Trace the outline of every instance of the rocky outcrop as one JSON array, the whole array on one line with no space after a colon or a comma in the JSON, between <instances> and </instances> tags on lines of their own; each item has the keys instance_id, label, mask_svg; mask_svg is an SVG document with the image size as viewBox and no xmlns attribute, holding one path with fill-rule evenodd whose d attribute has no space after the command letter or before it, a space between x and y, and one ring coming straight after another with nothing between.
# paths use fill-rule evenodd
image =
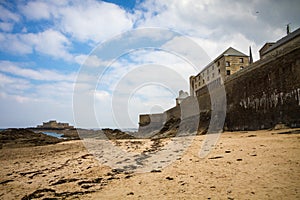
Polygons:
<instances>
[{"instance_id":1,"label":"rocky outcrop","mask_svg":"<svg viewBox=\"0 0 300 200\"><path fill-rule=\"evenodd\" d=\"M37 146L45 145L50 144L54 144L65 140L61 139L60 139L46 135L41 133L37 133L27 129L5 129L7 130L0 131L0 147L3 148L8 148L12 147L14 148L18 147Z\"/></svg>"}]
</instances>

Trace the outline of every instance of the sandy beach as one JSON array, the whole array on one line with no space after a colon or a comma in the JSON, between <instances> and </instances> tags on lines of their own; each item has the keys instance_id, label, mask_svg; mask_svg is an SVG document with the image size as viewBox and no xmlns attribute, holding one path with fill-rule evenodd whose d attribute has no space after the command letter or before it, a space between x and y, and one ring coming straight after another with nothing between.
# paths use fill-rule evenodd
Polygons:
<instances>
[{"instance_id":1,"label":"sandy beach","mask_svg":"<svg viewBox=\"0 0 300 200\"><path fill-rule=\"evenodd\" d=\"M196 136L192 144L181 157L163 169L145 173L136 173L122 172L99 163L86 149L80 140L69 141L42 146L15 148L6 148L0 149L1 158L0 199L300 199L300 134L300 129L285 129L283 130L270 130L239 132L227 132L223 133L211 153L206 158L199 158L198 154L205 135ZM121 140L116 142L125 149L138 144L130 140Z\"/></svg>"}]
</instances>

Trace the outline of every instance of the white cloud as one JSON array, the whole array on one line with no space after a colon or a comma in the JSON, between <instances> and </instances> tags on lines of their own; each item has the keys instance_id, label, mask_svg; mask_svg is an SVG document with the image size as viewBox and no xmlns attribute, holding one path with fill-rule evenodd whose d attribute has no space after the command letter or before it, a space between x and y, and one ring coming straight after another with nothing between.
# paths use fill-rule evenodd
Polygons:
<instances>
[{"instance_id":1,"label":"white cloud","mask_svg":"<svg viewBox=\"0 0 300 200\"><path fill-rule=\"evenodd\" d=\"M50 17L50 8L47 3L38 1L30 1L32 2L28 2L26 5L20 6L20 8L21 12L29 19L37 20L44 19L49 19Z\"/></svg>"},{"instance_id":2,"label":"white cloud","mask_svg":"<svg viewBox=\"0 0 300 200\"><path fill-rule=\"evenodd\" d=\"M70 106L72 99L75 78L76 74L73 73L69 74L64 74L53 70L37 69L31 69L18 66L21 63L12 63L8 61L0 61L0 87L3 94L2 97L8 96L20 102L20 100L25 101L33 101L58 103L66 106Z\"/></svg>"},{"instance_id":3,"label":"white cloud","mask_svg":"<svg viewBox=\"0 0 300 200\"><path fill-rule=\"evenodd\" d=\"M17 22L20 20L20 16L17 14L12 12L5 8L1 5L0 6L0 19L6 22L8 21L12 21Z\"/></svg>"},{"instance_id":4,"label":"white cloud","mask_svg":"<svg viewBox=\"0 0 300 200\"><path fill-rule=\"evenodd\" d=\"M66 7L62 7L57 11L55 15L60 21L60 27L62 31L70 35L80 41L90 41L99 42L109 38L114 35L118 34L123 31L131 29L133 25L132 16L124 10L114 4L103 2L99 2L91 0L81 2L83 1L77 1L76 4L72 4Z\"/></svg>"},{"instance_id":5,"label":"white cloud","mask_svg":"<svg viewBox=\"0 0 300 200\"><path fill-rule=\"evenodd\" d=\"M93 68L98 67L105 67L109 65L110 63L106 61L101 60L98 56L94 55L86 55L83 54L75 56L75 61L78 63L82 65L84 65L84 67L89 67Z\"/></svg>"},{"instance_id":6,"label":"white cloud","mask_svg":"<svg viewBox=\"0 0 300 200\"><path fill-rule=\"evenodd\" d=\"M12 23L6 22L0 22L0 29L6 32L8 32L12 30L14 25Z\"/></svg>"},{"instance_id":7,"label":"white cloud","mask_svg":"<svg viewBox=\"0 0 300 200\"><path fill-rule=\"evenodd\" d=\"M17 34L1 33L0 31L0 43L1 41L0 50L3 52L8 52L14 54L28 54L32 52L32 46L28 44L23 41L21 35Z\"/></svg>"},{"instance_id":8,"label":"white cloud","mask_svg":"<svg viewBox=\"0 0 300 200\"><path fill-rule=\"evenodd\" d=\"M37 52L51 56L55 58L59 58L63 59L67 61L73 61L73 56L68 52L68 48L69 48L71 44L67 37L61 33L52 29L49 29L42 32L36 33L22 33L16 34L4 33L0 33L0 39L1 45L0 50L4 52L8 51L13 53L24 54L28 54L33 53L33 49Z\"/></svg>"},{"instance_id":9,"label":"white cloud","mask_svg":"<svg viewBox=\"0 0 300 200\"><path fill-rule=\"evenodd\" d=\"M298 21L299 13L295 8L300 6L300 2L293 0L280 2L264 1L260 1L254 0L241 2L223 1L199 1L195 0L175 1L169 0L163 1L153 0L143 2L140 6L142 10L146 10L142 14L137 23L139 27L155 26L156 27L170 28L192 37L206 45L203 47L213 58L230 46L227 45L234 45L244 52L248 52L249 45L254 46L253 51L257 59L258 55L254 51L258 50L265 42L277 40L285 35L285 25L290 22L296 27L300 25Z\"/></svg>"},{"instance_id":10,"label":"white cloud","mask_svg":"<svg viewBox=\"0 0 300 200\"><path fill-rule=\"evenodd\" d=\"M33 46L36 51L52 56L55 58L62 58L62 59L70 61L72 59L72 55L68 52L68 48L71 44L67 37L65 36L61 33L52 29L51 29L46 30L46 31L35 34L31 33L22 35L22 37L23 41L28 43L28 44Z\"/></svg>"},{"instance_id":11,"label":"white cloud","mask_svg":"<svg viewBox=\"0 0 300 200\"><path fill-rule=\"evenodd\" d=\"M0 61L0 71L5 73L9 73L15 76L19 76L28 79L34 80L53 81L74 81L77 74L73 73L69 74L66 75L56 71L52 70L41 69L37 69L23 68L16 65L18 64L7 61Z\"/></svg>"},{"instance_id":12,"label":"white cloud","mask_svg":"<svg viewBox=\"0 0 300 200\"><path fill-rule=\"evenodd\" d=\"M32 86L29 81L21 78L17 78L8 76L2 73L0 73L0 90L4 93L23 93L23 91L24 91L32 87Z\"/></svg>"},{"instance_id":13,"label":"white cloud","mask_svg":"<svg viewBox=\"0 0 300 200\"><path fill-rule=\"evenodd\" d=\"M111 95L106 91L100 90L96 90L94 94L94 95L96 99L101 101L105 101L109 100L110 97L111 99Z\"/></svg>"},{"instance_id":14,"label":"white cloud","mask_svg":"<svg viewBox=\"0 0 300 200\"><path fill-rule=\"evenodd\" d=\"M165 49L170 51L178 56L181 56L181 58L186 60L186 62L188 62L198 68L211 61L211 60L205 51L205 50L202 46L198 45L195 41L189 38L182 36L178 36L165 43L162 47L162 49Z\"/></svg>"}]
</instances>

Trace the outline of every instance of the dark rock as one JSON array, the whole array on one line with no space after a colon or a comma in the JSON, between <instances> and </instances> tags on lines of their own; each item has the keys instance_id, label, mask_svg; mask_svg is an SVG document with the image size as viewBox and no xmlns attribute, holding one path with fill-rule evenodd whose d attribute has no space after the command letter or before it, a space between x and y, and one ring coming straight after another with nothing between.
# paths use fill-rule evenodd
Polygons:
<instances>
[{"instance_id":1,"label":"dark rock","mask_svg":"<svg viewBox=\"0 0 300 200\"><path fill-rule=\"evenodd\" d=\"M132 175L128 175L123 178L128 179L131 177L132 177Z\"/></svg>"},{"instance_id":2,"label":"dark rock","mask_svg":"<svg viewBox=\"0 0 300 200\"><path fill-rule=\"evenodd\" d=\"M219 159L224 157L222 156L217 156L208 158L209 159Z\"/></svg>"},{"instance_id":3,"label":"dark rock","mask_svg":"<svg viewBox=\"0 0 300 200\"><path fill-rule=\"evenodd\" d=\"M134 139L135 137L122 131L118 129L114 129L104 128L106 129L102 129L102 130L108 139L112 140L113 139Z\"/></svg>"},{"instance_id":4,"label":"dark rock","mask_svg":"<svg viewBox=\"0 0 300 200\"><path fill-rule=\"evenodd\" d=\"M84 189L88 189L93 186L91 185L83 185L80 187Z\"/></svg>"},{"instance_id":5,"label":"dark rock","mask_svg":"<svg viewBox=\"0 0 300 200\"><path fill-rule=\"evenodd\" d=\"M73 182L77 181L79 179L73 178L69 179L61 179L51 185L57 185L66 183Z\"/></svg>"},{"instance_id":6,"label":"dark rock","mask_svg":"<svg viewBox=\"0 0 300 200\"><path fill-rule=\"evenodd\" d=\"M0 184L0 185L5 184L11 182L13 182L13 180L3 180L5 181L1 181Z\"/></svg>"},{"instance_id":7,"label":"dark rock","mask_svg":"<svg viewBox=\"0 0 300 200\"><path fill-rule=\"evenodd\" d=\"M256 137L258 135L249 135L246 137Z\"/></svg>"},{"instance_id":8,"label":"dark rock","mask_svg":"<svg viewBox=\"0 0 300 200\"><path fill-rule=\"evenodd\" d=\"M166 177L167 180L173 180L174 178L167 176L169 177Z\"/></svg>"},{"instance_id":9,"label":"dark rock","mask_svg":"<svg viewBox=\"0 0 300 200\"><path fill-rule=\"evenodd\" d=\"M157 173L161 172L161 170L153 169L155 170L151 170L151 173Z\"/></svg>"}]
</instances>

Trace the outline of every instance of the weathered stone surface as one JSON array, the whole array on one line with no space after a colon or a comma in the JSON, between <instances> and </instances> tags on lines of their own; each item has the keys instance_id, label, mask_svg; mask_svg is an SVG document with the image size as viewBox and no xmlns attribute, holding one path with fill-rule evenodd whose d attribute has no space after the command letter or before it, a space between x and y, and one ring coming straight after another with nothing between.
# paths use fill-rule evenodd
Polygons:
<instances>
[{"instance_id":1,"label":"weathered stone surface","mask_svg":"<svg viewBox=\"0 0 300 200\"><path fill-rule=\"evenodd\" d=\"M291 46L286 45L278 51L276 51L276 55L257 61L248 67L229 77L224 83L226 94L226 99L223 99L222 96L218 97L219 92L221 95L222 87L217 87L209 91L207 87L202 90L200 96L197 96L198 102L197 113L194 115L199 115L199 122L198 131L206 131L212 119L214 123L217 132L223 121L222 104L226 104L226 117L224 125L224 130L254 130L272 128L279 124L283 124L290 127L300 127L300 45L298 39L296 44L294 41ZM178 119L183 120L183 115L181 107L186 102L191 101L189 96L181 104L164 112L167 122L171 119L178 124ZM148 130L154 131L156 129L157 131L161 130L161 127L166 128L164 125L159 128L152 126L148 126ZM178 126L172 126L169 122L167 127L173 127L178 128ZM169 128L165 129L170 132Z\"/></svg>"}]
</instances>

